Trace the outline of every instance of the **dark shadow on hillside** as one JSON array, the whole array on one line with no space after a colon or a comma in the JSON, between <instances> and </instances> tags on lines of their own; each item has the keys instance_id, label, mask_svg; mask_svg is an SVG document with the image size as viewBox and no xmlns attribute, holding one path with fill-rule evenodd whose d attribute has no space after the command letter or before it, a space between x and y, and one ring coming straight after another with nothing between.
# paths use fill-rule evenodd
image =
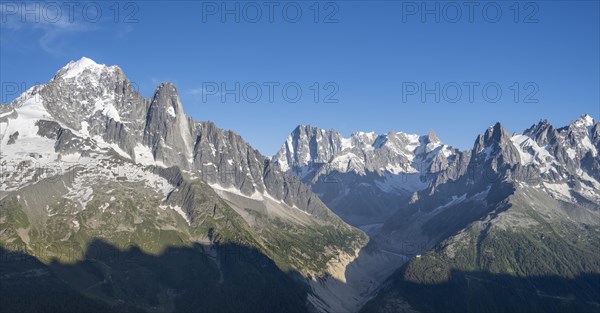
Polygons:
<instances>
[{"instance_id":1,"label":"dark shadow on hillside","mask_svg":"<svg viewBox=\"0 0 600 313\"><path fill-rule=\"evenodd\" d=\"M404 207L408 202L412 192L409 192L411 183L419 180L419 174L394 174L388 173L384 175L367 170L363 175L353 172L341 173L337 172L327 175L320 176L317 182L312 185L311 190L316 193L323 202L347 223L357 227L365 225L383 223L396 212ZM378 182L385 186L386 177L396 182L397 187L406 187L407 190L384 191L375 186L373 182ZM310 179L304 179L305 183L311 184ZM347 190L353 191L348 194Z\"/></svg>"},{"instance_id":2,"label":"dark shadow on hillside","mask_svg":"<svg viewBox=\"0 0 600 313\"><path fill-rule=\"evenodd\" d=\"M297 273L284 273L267 257L256 249L230 244L210 246L176 247L169 248L159 255L149 255L136 248L123 251L101 240L94 240L86 249L84 260L71 264L64 264L54 261L47 265L25 253L11 252L0 247L0 312L143 312L147 311L206 312L302 312L311 311L306 303L308 288L296 278Z\"/></svg>"},{"instance_id":3,"label":"dark shadow on hillside","mask_svg":"<svg viewBox=\"0 0 600 313\"><path fill-rule=\"evenodd\" d=\"M361 312L382 312L384 307L391 307L381 298L394 298L398 304L402 300L406 301L411 308L423 312L596 312L600 312L600 274L590 273L583 273L573 278L566 278L555 276L518 277L509 275L484 272L468 272L453 270L447 282L436 284L424 284L408 281L400 278L404 275L396 275L380 293L380 296L366 304ZM401 309L394 312L402 312Z\"/></svg>"}]
</instances>

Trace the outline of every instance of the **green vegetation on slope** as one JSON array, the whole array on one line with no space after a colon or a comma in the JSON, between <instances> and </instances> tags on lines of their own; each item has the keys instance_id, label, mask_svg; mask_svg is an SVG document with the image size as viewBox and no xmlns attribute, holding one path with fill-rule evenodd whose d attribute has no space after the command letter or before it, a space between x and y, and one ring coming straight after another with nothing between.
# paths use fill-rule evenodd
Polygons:
<instances>
[{"instance_id":1,"label":"green vegetation on slope","mask_svg":"<svg viewBox=\"0 0 600 313\"><path fill-rule=\"evenodd\" d=\"M397 271L382 291L363 308L363 312L385 312L390 309L407 310L414 309L427 312L597 312L600 308L600 227L565 222L549 223L537 217L538 224L525 228L503 228L477 221L456 235L444 241L418 258L414 258ZM537 215L529 211L532 217Z\"/></svg>"}]
</instances>

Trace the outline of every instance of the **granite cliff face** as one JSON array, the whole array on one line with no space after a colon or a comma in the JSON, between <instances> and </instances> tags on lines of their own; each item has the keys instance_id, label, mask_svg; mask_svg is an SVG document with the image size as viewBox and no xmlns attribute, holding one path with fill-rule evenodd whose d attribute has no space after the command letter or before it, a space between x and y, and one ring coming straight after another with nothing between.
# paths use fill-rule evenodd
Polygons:
<instances>
[{"instance_id":1,"label":"granite cliff face","mask_svg":"<svg viewBox=\"0 0 600 313\"><path fill-rule=\"evenodd\" d=\"M429 311L472 311L484 308L500 311L594 311L600 298L597 292L600 269L598 243L600 239L600 184L598 180L599 149L597 131L600 124L586 114L564 127L556 129L545 120L533 125L522 133L510 136L500 124L496 124L476 139L464 170L454 171L450 168L446 171L464 173L449 179L439 179L415 195L410 203L387 220L375 239L385 249L416 256L391 276L377 296L363 308L363 312L409 311L414 309Z\"/></svg>"},{"instance_id":2,"label":"granite cliff face","mask_svg":"<svg viewBox=\"0 0 600 313\"><path fill-rule=\"evenodd\" d=\"M309 126L300 126L295 129L273 160L281 169L297 176L312 187L325 203L349 223L362 228L390 249L396 244L419 239L422 247L430 247L482 214L486 214L508 198L519 188L533 187L543 190L548 197L582 207L597 207L599 203L598 162L598 132L600 125L589 116L585 115L558 130L544 120L532 126L521 134L510 135L499 122L477 137L471 150L460 151L443 144L432 131L425 136L393 132L383 135L372 133L354 133L348 138L333 130L324 130ZM421 234L422 223L436 224L431 221L438 214L441 222L436 234ZM454 206L479 207L480 211L461 214ZM454 220L442 221L442 212L454 212Z\"/></svg>"},{"instance_id":3,"label":"granite cliff face","mask_svg":"<svg viewBox=\"0 0 600 313\"><path fill-rule=\"evenodd\" d=\"M176 87L169 83L160 84L149 100L141 96L118 66L105 66L83 57L64 66L48 83L30 88L9 105L0 106L0 242L4 248L14 249L43 259L35 247L69 243L82 253L93 240L102 240L115 247L137 246L145 253L156 254L171 247L203 245L211 258L222 246L233 245L242 249L255 250L274 262L281 271L294 273L291 287L308 290L326 276L345 281L344 270L368 242L365 234L345 223L325 206L311 190L296 177L283 172L235 133L221 129L210 122L196 122L185 114ZM314 302L315 290L304 293L306 308L324 310L332 300ZM272 274L252 263L249 268L266 279ZM62 254L56 257L62 261L76 261L86 255L74 253L75 260L66 260ZM164 310L176 302L172 296L160 295L168 298ZM141 298L136 308L153 307ZM92 291L82 293L94 297L101 296ZM343 301L360 301L341 297ZM107 301L115 300L109 294Z\"/></svg>"},{"instance_id":4,"label":"granite cliff face","mask_svg":"<svg viewBox=\"0 0 600 313\"><path fill-rule=\"evenodd\" d=\"M283 173L271 166L269 161L235 133L220 129L210 122L195 122L185 114L176 87L169 83L160 84L150 99L143 98L133 87L119 67L100 65L86 58L74 61L63 68L46 84L33 87L11 103L12 108L18 108L30 103L41 103L49 119L58 123L48 127L58 128L59 123L67 133L110 146L123 156L137 163L167 167L176 166L184 170L197 172L210 184L221 189L234 188L247 196L267 194L290 205L325 219L336 220L335 216L302 184L294 177ZM57 143L56 150L63 151L77 149L84 150L88 146L84 140L79 144L64 139L62 143ZM8 111L2 118L10 117ZM66 143L70 148L62 146Z\"/></svg>"},{"instance_id":5,"label":"granite cliff face","mask_svg":"<svg viewBox=\"0 0 600 313\"><path fill-rule=\"evenodd\" d=\"M298 125L275 156L267 159L234 132L224 130L209 122L198 122L185 115L176 86L168 83L160 84L149 99L140 95L118 66L104 66L84 57L61 68L48 83L30 88L9 105L0 105L0 244L9 251L23 252L50 263L38 249L67 243L75 248L75 254L51 256L63 262L85 261L87 246L98 238L119 249L136 246L144 253L156 255L171 247L191 247L204 256L213 288L240 282L227 280L232 269L266 279L261 286L251 283L238 291L243 295L280 281L276 268L294 277L285 284L295 293L302 289L302 309L326 312L356 311L379 291L383 282L408 261L391 280L405 274L419 281L442 278L451 271L479 270L512 273L517 267L521 274L576 275L586 269L597 270L597 240L600 236L600 124L586 114L560 129L543 120L521 133L509 134L499 122L477 137L471 150L461 151L443 143L432 130L425 136L393 131L383 134L357 132L345 138L340 132ZM90 286L108 284L101 292L91 287L81 295L119 302L107 291L124 287L109 279L120 274L118 268L99 262L93 271L102 273ZM275 264L266 270L258 263L231 266L225 258L224 246L255 250ZM155 298L166 299L160 308L167 310L180 301L163 282L145 298L129 297L136 309L156 308ZM430 260L445 260L445 274L429 278L429 271L414 263L417 254L434 256ZM535 246L528 262L551 260L555 265L544 268L521 268L517 256L526 253L524 246ZM387 290L378 298L408 308L395 289ZM81 288L65 271L52 273L74 290ZM504 263L486 259L487 254L510 252L516 246L515 254L503 255ZM478 256L465 262L456 255L470 255L470 250ZM368 235L347 224L362 228Z\"/></svg>"},{"instance_id":6,"label":"granite cliff face","mask_svg":"<svg viewBox=\"0 0 600 313\"><path fill-rule=\"evenodd\" d=\"M442 143L432 130L426 137L393 131L383 135L361 132L352 134L349 138L345 138L337 131L320 129L310 126L298 126L289 136L282 148L272 159L282 170L295 175L311 186L313 191L318 194L325 203L350 224L367 229L371 229L388 218L405 203L409 200L412 193L427 187L428 183L459 156L459 151Z\"/></svg>"},{"instance_id":7,"label":"granite cliff face","mask_svg":"<svg viewBox=\"0 0 600 313\"><path fill-rule=\"evenodd\" d=\"M387 279L374 298L363 307L363 312L372 312L457 311L478 311L482 308L500 311L548 311L593 310L598 304L597 278L600 271L598 243L600 236L599 124L585 114L565 127L555 128L544 119L523 132L511 135L500 123L493 125L475 139L472 150L460 151L443 145L431 131L426 137L393 132L383 135L356 133L347 138L332 130L327 131L308 126L298 126L273 159L282 169L297 176L310 185L326 204L348 222L364 229L382 251L405 256L406 263Z\"/></svg>"}]
</instances>

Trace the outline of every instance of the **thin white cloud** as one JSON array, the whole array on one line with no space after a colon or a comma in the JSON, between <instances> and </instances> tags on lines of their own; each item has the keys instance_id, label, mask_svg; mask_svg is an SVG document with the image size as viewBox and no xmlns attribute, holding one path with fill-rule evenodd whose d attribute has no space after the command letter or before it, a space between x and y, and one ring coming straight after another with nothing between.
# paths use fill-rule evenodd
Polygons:
<instances>
[{"instance_id":1,"label":"thin white cloud","mask_svg":"<svg viewBox=\"0 0 600 313\"><path fill-rule=\"evenodd\" d=\"M60 15L54 14L49 17L43 2L31 2L38 5L31 4L27 9L27 14L22 13L23 7L20 6L16 7L17 12L15 13L15 3L0 3L0 15L2 18L0 26L4 30L0 36L0 41L5 45L10 38L12 44L23 42L30 42L30 35L35 37L40 48L44 51L54 56L64 56L64 49L70 44L72 37L70 35L96 31L102 29L101 23L103 18L106 20L109 17L103 17L99 21L95 22L83 16L73 16L73 14L69 14L67 7L59 7L62 11ZM134 29L129 25L123 25L124 27L115 30L115 38L122 39ZM23 40L14 40L19 38L28 38Z\"/></svg>"}]
</instances>

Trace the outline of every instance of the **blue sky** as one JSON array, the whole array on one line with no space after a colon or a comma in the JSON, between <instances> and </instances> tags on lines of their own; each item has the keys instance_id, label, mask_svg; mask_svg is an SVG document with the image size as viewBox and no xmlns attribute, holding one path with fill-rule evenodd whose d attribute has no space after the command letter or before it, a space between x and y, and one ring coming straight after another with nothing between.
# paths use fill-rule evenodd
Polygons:
<instances>
[{"instance_id":1,"label":"blue sky","mask_svg":"<svg viewBox=\"0 0 600 313\"><path fill-rule=\"evenodd\" d=\"M600 118L600 10L598 1L549 1L527 2L479 2L470 15L463 2L359 1L320 2L318 8L311 2L280 3L269 17L269 2L174 1L118 2L110 1L82 3L71 12L65 7L56 8L42 2L28 2L42 14L37 22L34 15L27 15L11 1L3 1L0 41L0 80L2 84L1 102L8 102L16 96L5 86L15 82L26 87L49 80L57 70L71 60L86 56L99 63L119 65L144 96L150 97L158 82L167 81L177 84L186 112L196 120L212 120L220 127L236 131L265 155L273 155L297 124L309 124L328 129L333 128L347 135L356 131L373 131L385 133L391 130L425 134L432 127L444 142L463 149L471 149L475 136L499 120L510 132L521 131L543 118L560 127L584 113ZM223 87L234 90L237 82L240 89L240 101L236 102L232 93L222 99ZM237 3L240 7L237 22L235 13L221 16L223 6L234 10ZM422 16L423 6L438 12ZM269 86L274 89L273 100L269 99ZM296 88L303 94L296 103ZM423 88L435 90L430 94L423 94ZM469 90L473 90L473 100L469 99ZM257 17L257 5L263 15ZM97 5L103 13L96 15ZM300 8L302 16L294 14Z\"/></svg>"}]
</instances>

